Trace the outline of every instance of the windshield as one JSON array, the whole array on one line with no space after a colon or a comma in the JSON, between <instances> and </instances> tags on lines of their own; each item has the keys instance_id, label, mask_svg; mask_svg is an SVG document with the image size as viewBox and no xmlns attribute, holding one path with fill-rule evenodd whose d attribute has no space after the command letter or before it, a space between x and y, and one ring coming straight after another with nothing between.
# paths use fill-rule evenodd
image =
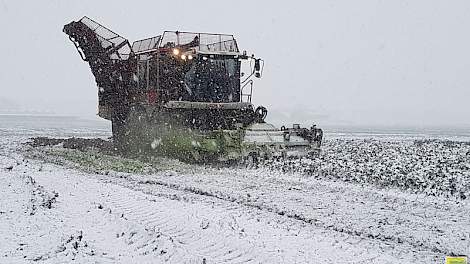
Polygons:
<instances>
[{"instance_id":1,"label":"windshield","mask_svg":"<svg viewBox=\"0 0 470 264\"><path fill-rule=\"evenodd\" d=\"M200 56L192 65L190 69L184 76L184 88L190 95L191 101L210 102L238 102L240 99L240 87L239 76L240 62L236 59L232 57L226 57L210 58L206 56Z\"/></svg>"}]
</instances>

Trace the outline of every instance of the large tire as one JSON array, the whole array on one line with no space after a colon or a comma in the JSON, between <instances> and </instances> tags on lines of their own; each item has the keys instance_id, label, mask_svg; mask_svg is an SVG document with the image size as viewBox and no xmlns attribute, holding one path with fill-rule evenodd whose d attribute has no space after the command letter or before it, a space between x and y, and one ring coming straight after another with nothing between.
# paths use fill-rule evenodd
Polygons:
<instances>
[{"instance_id":1,"label":"large tire","mask_svg":"<svg viewBox=\"0 0 470 264\"><path fill-rule=\"evenodd\" d=\"M116 114L112 120L112 128L114 145L117 150L126 155L139 155L147 151L150 144L148 138L148 120L146 112L143 107L130 107L127 111Z\"/></svg>"},{"instance_id":2,"label":"large tire","mask_svg":"<svg viewBox=\"0 0 470 264\"><path fill-rule=\"evenodd\" d=\"M126 147L125 132L125 119L127 116L127 114L120 112L122 113L117 113L113 115L111 120L112 124L112 128L113 142L115 150L117 150L121 152L125 151Z\"/></svg>"},{"instance_id":3,"label":"large tire","mask_svg":"<svg viewBox=\"0 0 470 264\"><path fill-rule=\"evenodd\" d=\"M149 151L150 146L151 142L149 135L149 122L146 111L143 107L131 107L125 123L125 132L126 150L129 154L136 155L140 155L145 153Z\"/></svg>"},{"instance_id":4,"label":"large tire","mask_svg":"<svg viewBox=\"0 0 470 264\"><path fill-rule=\"evenodd\" d=\"M250 169L255 169L258 167L258 163L259 161L258 157L256 153L251 153L244 157L242 159L241 164L243 168Z\"/></svg>"}]
</instances>

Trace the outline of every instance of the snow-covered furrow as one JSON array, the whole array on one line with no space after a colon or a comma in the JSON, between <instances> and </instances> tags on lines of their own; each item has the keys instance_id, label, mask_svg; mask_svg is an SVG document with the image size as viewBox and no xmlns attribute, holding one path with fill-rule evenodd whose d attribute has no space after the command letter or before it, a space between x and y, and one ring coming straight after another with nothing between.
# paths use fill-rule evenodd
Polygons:
<instances>
[{"instance_id":1,"label":"snow-covered furrow","mask_svg":"<svg viewBox=\"0 0 470 264\"><path fill-rule=\"evenodd\" d=\"M92 204L87 203L87 199L81 200L78 194L73 195L72 192L63 192L63 188L56 191L49 185L41 185L36 180L36 174L45 169L39 164L33 164L27 160L20 162L15 159L9 159L3 156L0 159L1 168L14 164L13 169L0 171L0 178L3 188L1 194L0 210L6 212L0 216L0 263L29 263L33 262L48 263L65 263L69 262L88 263L95 261L99 263L116 263L108 257L106 252L97 248L92 240L92 234L98 234L102 231L102 227L113 229L120 227L120 223L112 221L108 216L93 208ZM34 186L40 186L43 193L57 193L58 195L53 203L49 206L37 206L33 212L31 208L38 202L34 197ZM31 179L33 179L34 185L31 185ZM73 184L68 188L74 188ZM110 248L114 246L110 244Z\"/></svg>"},{"instance_id":2,"label":"snow-covered furrow","mask_svg":"<svg viewBox=\"0 0 470 264\"><path fill-rule=\"evenodd\" d=\"M345 233L351 235L402 244L407 244L418 250L432 252L437 255L468 252L470 247L470 226L465 224L470 222L468 201L456 200L412 194L393 189L385 190L349 183L320 180L293 173L284 174L262 169L254 171L226 169L205 169L200 167L183 169L175 172L165 171L151 175L130 175L106 171L107 177L124 178L123 184L134 188L139 183L139 188L157 195L165 196L175 199L185 199L187 193L206 196L274 213L305 222L326 229ZM177 190L177 194L168 195L161 187Z\"/></svg>"},{"instance_id":3,"label":"snow-covered furrow","mask_svg":"<svg viewBox=\"0 0 470 264\"><path fill-rule=\"evenodd\" d=\"M267 171L225 170L198 169L197 174L191 174L168 172L148 176L140 175L133 175L106 171L103 179L110 181L155 195L177 200L207 202L215 204L228 203L231 210L238 208L246 211L247 207L253 210L258 214L262 211L270 215L275 214L324 229L342 233L351 236L376 240L381 240L386 243L404 244L412 251L419 251L428 256L446 254L443 250L425 244L412 235L408 238L407 232L419 232L420 229L425 230L427 226L419 227L420 221L413 219L418 229L413 231L414 226L409 227L401 224L388 226L381 220L386 219L389 215L374 216L374 212L377 208L373 207L363 212L351 210L350 206L353 201L344 200L339 202L340 208L335 204L328 204L324 202L332 200L327 196L341 194L343 191L339 184L327 182L320 182L310 179L303 180L282 174L266 176ZM360 196L361 188L357 188L354 192L344 193L345 197L359 199L364 208L376 202L376 197ZM325 214L319 209L328 209L332 212ZM348 219L356 214L361 217L352 220ZM387 229L394 230L393 234L386 233ZM365 191L378 192L371 188ZM368 199L375 199L366 204ZM296 197L289 198L289 194ZM314 213L313 217L307 213ZM423 239L430 239L426 235ZM379 206L384 204L379 201ZM405 211L402 216L407 216ZM114 176L114 180L109 179Z\"/></svg>"},{"instance_id":4,"label":"snow-covered furrow","mask_svg":"<svg viewBox=\"0 0 470 264\"><path fill-rule=\"evenodd\" d=\"M119 177L114 180L110 179L109 175L89 175L111 183L130 188L129 195L123 195L123 191L110 191L118 197L110 199L111 207L116 214L135 223L140 223L147 229L157 230L163 234L185 245L185 256L189 256L195 239L198 246L193 250L208 260L216 260L207 263L218 263L228 261L223 255L237 252L237 256L263 263L295 263L300 258L311 259L312 254L320 249L327 251L314 259L330 260L333 256L341 262L348 262L352 251L359 259L386 259L391 260L399 258L404 259L434 259L434 254L423 252L419 254L408 254L413 248L398 245L391 249L383 249L373 240L358 238L345 234L323 230L272 212L262 211L231 202L218 199L209 199L203 195L194 195L165 188L161 189L147 189L130 181L124 177ZM242 254L238 251L249 252L244 243L257 250L256 257ZM176 263L179 255L176 249L171 263ZM200 229L205 230L202 234L202 244L199 236L195 232ZM267 252L275 258L260 258ZM396 255L397 248L408 253ZM163 193L174 199L163 198L159 194ZM237 237L240 237L242 244L236 244ZM305 252L299 252L297 247L302 246ZM141 199L150 199L151 204ZM204 243L211 246L205 249ZM332 256L326 252L335 252ZM287 245L284 240L292 242ZM224 246L217 243L223 241Z\"/></svg>"},{"instance_id":5,"label":"snow-covered furrow","mask_svg":"<svg viewBox=\"0 0 470 264\"><path fill-rule=\"evenodd\" d=\"M257 263L316 263L320 262L353 263L391 263L416 262L437 263L441 255L404 243L398 243L338 231L291 217L269 209L270 205L252 206L247 201L242 202L236 195L250 196L261 201L264 194L268 200L272 192L282 193L298 188L296 182L300 180L282 175L264 175L258 171L231 170L227 169L217 170L194 167L177 172L161 172L154 175L143 175L108 172L100 174L78 171L68 166L50 164L27 159L23 162L17 151L14 160L1 159L1 168L13 163L12 171L2 171L2 176L13 180L22 175L29 175L49 193L57 192L58 196L51 209L41 209L33 216L14 215L28 221L33 228L30 234L21 229L23 224L6 228L2 234L8 239L19 235L32 241L32 246L20 253L2 249L0 256L7 260L25 258L25 262L35 260L45 263L68 262L77 261L81 262L120 263L138 262L143 263L167 262L174 263ZM176 184L172 186L151 183L158 178ZM216 196L206 196L211 193L232 195L234 199L222 199ZM290 207L295 203L286 199L284 205ZM264 181L272 187L268 189L259 181ZM197 192L190 190L196 187L205 191ZM9 248L15 248L15 242L9 242ZM207 185L205 189L195 184Z\"/></svg>"},{"instance_id":6,"label":"snow-covered furrow","mask_svg":"<svg viewBox=\"0 0 470 264\"><path fill-rule=\"evenodd\" d=\"M373 242L356 239L340 234L332 234L293 222L273 214L254 212L230 203L206 203L171 200L120 186L114 182L107 182L95 175L78 172L51 165L29 162L27 166L18 165L11 171L3 175L12 179L23 174L33 174L38 183L59 193L57 201L51 209L42 213L48 216L47 221L55 225L52 230L36 228L35 232L54 232L68 235L60 240L46 237L42 239L26 234L24 237L47 245L31 247L29 251L22 252L28 261L35 260L49 263L75 261L121 262L125 263L132 259L144 263L155 261L168 261L172 263L203 263L205 258L207 263L296 263L310 262L314 260L348 262L352 255L356 259L387 259L393 263L398 261L394 255L388 256L387 250L383 250ZM13 257L7 252L3 252L7 260ZM30 220L42 222L38 217Z\"/></svg>"},{"instance_id":7,"label":"snow-covered furrow","mask_svg":"<svg viewBox=\"0 0 470 264\"><path fill-rule=\"evenodd\" d=\"M241 205L299 220L327 230L342 232L354 236L363 237L401 244L407 244L416 250L431 252L437 255L468 252L470 248L470 227L464 223L470 223L470 208L466 202L453 202L438 198L402 193L396 190L381 191L369 186L336 183L305 178L293 178L293 175L276 175L262 170L254 171L243 171L221 170L195 174L173 173L154 174L142 180L142 176L129 175L126 179L140 184L139 188L150 192L161 193L161 189L155 186L162 186L180 191L176 196L183 197L188 193L212 197ZM124 183L135 187L134 183ZM256 185L252 186L255 178Z\"/></svg>"}]
</instances>

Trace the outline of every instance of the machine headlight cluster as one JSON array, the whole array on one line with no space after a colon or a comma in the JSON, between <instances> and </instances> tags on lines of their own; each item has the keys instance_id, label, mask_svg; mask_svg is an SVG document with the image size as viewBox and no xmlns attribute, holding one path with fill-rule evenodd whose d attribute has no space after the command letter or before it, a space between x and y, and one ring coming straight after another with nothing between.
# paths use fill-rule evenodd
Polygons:
<instances>
[{"instance_id":1,"label":"machine headlight cluster","mask_svg":"<svg viewBox=\"0 0 470 264\"><path fill-rule=\"evenodd\" d=\"M177 48L173 48L172 51L173 55L178 58L184 61L188 60L192 60L194 57L192 53L192 51L189 51L183 52Z\"/></svg>"}]
</instances>

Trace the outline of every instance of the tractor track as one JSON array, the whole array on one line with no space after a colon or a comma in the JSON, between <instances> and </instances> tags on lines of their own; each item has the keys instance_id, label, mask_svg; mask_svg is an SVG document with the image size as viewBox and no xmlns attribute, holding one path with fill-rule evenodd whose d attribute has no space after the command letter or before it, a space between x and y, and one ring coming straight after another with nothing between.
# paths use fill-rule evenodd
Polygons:
<instances>
[{"instance_id":1,"label":"tractor track","mask_svg":"<svg viewBox=\"0 0 470 264\"><path fill-rule=\"evenodd\" d=\"M150 185L155 185L164 187L179 192L170 196L174 199L179 199L186 194L193 194L208 197L227 202L230 204L224 209L233 210L242 207L248 207L269 213L273 213L324 229L347 234L352 236L400 244L406 244L418 251L425 251L443 255L452 253L452 250L445 248L445 244L441 245L440 243L434 244L435 240L428 241L422 240L416 240L414 236L405 237L388 232L377 232L373 233L368 230L359 230L354 228L354 226L336 225L334 223L325 221L317 218L313 218L306 215L301 211L290 210L285 208L280 208L275 204L270 204L251 202L238 195L232 195L229 193L223 193L219 191L211 191L211 190L171 183L159 180L143 180L135 179L136 183L143 186ZM417 218L424 218L421 215L410 212L411 215ZM157 193L154 191L146 191L146 193L152 194ZM138 189L135 184L132 188ZM309 189L308 186L302 189ZM416 223L409 223L415 226ZM132 181L132 178L126 179ZM141 190L146 188L139 188ZM192 199L198 199L197 197Z\"/></svg>"},{"instance_id":2,"label":"tractor track","mask_svg":"<svg viewBox=\"0 0 470 264\"><path fill-rule=\"evenodd\" d=\"M93 200L87 202L93 204L99 202L103 210L136 226L138 230L149 230L147 234L140 232L136 235L132 232L125 237L129 246L134 248L139 255L164 255L163 259L172 263L279 263L266 253L250 247L250 243L235 236L236 231L223 229L206 231L206 228L201 226L201 221L205 219L198 216L200 208L181 208L181 202L177 200L172 200L139 192L114 184L106 183L102 184L102 180L97 180L85 175L80 175L83 177L73 178L65 176L65 182L59 183L48 180L45 184L50 188L55 188L74 197L95 197L99 193L103 200L99 201ZM169 252L157 251L152 251L152 248L158 247L161 243L150 238L155 236L170 241L171 246ZM78 220L81 216L79 211L69 217ZM98 223L98 228L104 226L106 222ZM35 177L41 182L41 177ZM70 188L63 188L64 184Z\"/></svg>"},{"instance_id":3,"label":"tractor track","mask_svg":"<svg viewBox=\"0 0 470 264\"><path fill-rule=\"evenodd\" d=\"M91 174L79 171L74 172L72 176L66 175L71 169L66 169L61 178L62 182L41 176L35 178L50 188L58 189L62 193L68 193L76 197L100 197L87 202L91 204L102 204L102 210L134 227L126 231L124 236L118 239L124 239L130 250L141 256L151 256L160 258L171 263L293 263L320 258L329 261L340 259L340 262L349 262L350 255L349 251L354 249L355 254L363 255L362 259L387 259L371 252L370 249L387 252L387 256L393 259L398 257L386 247L382 249L370 239L350 235L346 233L336 232L335 239L325 237L325 229L316 230L309 223L270 209L244 204L233 198L221 199L208 192L181 190L162 185L144 184L133 180L131 176L123 177L122 173ZM283 257L282 245L274 239L262 238L264 232L272 233L273 238L284 239L303 246L320 244L327 248L329 252L337 252L339 255L304 251L299 255ZM60 171L64 169L63 165L45 165L46 170ZM398 245L405 252L411 249L406 245ZM74 219L80 218L80 212L69 216ZM434 259L429 252L425 253L426 259ZM244 230L248 226L252 229L250 233ZM168 245L162 248L162 239ZM258 237L259 229L263 233ZM133 230L140 230L136 235ZM268 225L269 231L264 230ZM273 214L278 216L273 218ZM105 225L105 221L100 226Z\"/></svg>"},{"instance_id":4,"label":"tractor track","mask_svg":"<svg viewBox=\"0 0 470 264\"><path fill-rule=\"evenodd\" d=\"M253 261L265 262L257 257L260 253L254 254L252 250L236 245L227 244L225 239L217 237L207 237L199 225L182 210L180 211L178 216L175 216L174 208L169 208L166 202L150 200L142 194L132 192L132 197L126 197L110 194L107 204L116 209L118 215L122 212L127 220L140 223L147 229L154 229L168 237L177 244L184 244L185 248L177 248L175 254L171 256L170 260L175 263L182 263L189 258L199 259L201 264L203 259L211 263L235 263L238 261L245 261L249 259ZM175 222L174 218L180 220Z\"/></svg>"},{"instance_id":5,"label":"tractor track","mask_svg":"<svg viewBox=\"0 0 470 264\"><path fill-rule=\"evenodd\" d=\"M355 219L351 220L344 217L350 209L338 216L326 217L322 214L312 216L307 212L312 210L312 205L316 202L314 198L323 195L332 199L337 199L341 191L347 190L343 188L332 191L331 186L326 189L318 190L318 186L307 184L303 182L296 182L289 179L267 178L258 179L257 186L252 186L254 178L246 177L238 177L239 170L227 177L235 176L236 182L225 179L220 184L220 188L210 188L202 187L204 181L199 184L189 183L173 178L162 180L158 178L169 178L156 175L144 176L115 173L109 170L103 175L99 173L97 175L104 181L112 182L119 185L154 196L166 199L191 202L196 200L205 203L217 204L222 210L235 211L245 210L250 207L255 214L261 211L268 214L273 214L319 228L363 239L380 241L389 244L395 244L404 246L416 251L436 256L448 254L455 252L463 252L462 248L450 247L451 242L447 241L440 243L439 238L420 237L415 235L404 236L392 226L382 225L376 222L367 227L361 226ZM269 195L258 201L244 197L245 192L240 193L232 192L228 187L235 182L235 188L240 188L236 184L243 185L245 189L260 188ZM420 227L421 223L414 221L421 216L417 216L409 222L410 226L400 225L401 229L409 230L418 229L429 232L429 226L434 228L433 223ZM291 199L283 200L283 204L278 204L280 197L276 197L276 189L282 190L287 189L296 193ZM410 203L402 198L382 196L372 191L372 199L377 199L386 204L391 198L405 203ZM84 169L64 160L59 162L73 168ZM322 209L331 208L335 205L331 203L318 207ZM368 195L360 194L369 200ZM241 172L251 174L255 171ZM435 207L443 206L438 202ZM196 177L191 175L183 175L187 177ZM368 210L373 214L375 209ZM372 205L374 200L367 202ZM303 203L307 206L297 206ZM410 217L411 213L404 218ZM311 196L312 198L301 198ZM114 177L114 181L109 179ZM363 204L363 208L368 206ZM372 218L378 218L372 215Z\"/></svg>"}]
</instances>

